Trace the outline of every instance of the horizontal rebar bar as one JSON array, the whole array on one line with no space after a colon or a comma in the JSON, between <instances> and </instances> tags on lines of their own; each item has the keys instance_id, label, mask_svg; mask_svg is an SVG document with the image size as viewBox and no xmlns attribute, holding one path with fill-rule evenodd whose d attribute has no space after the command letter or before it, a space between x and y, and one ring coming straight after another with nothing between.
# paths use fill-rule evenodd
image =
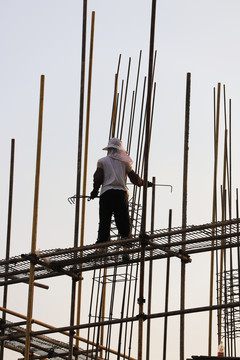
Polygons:
<instances>
[{"instance_id":1,"label":"horizontal rebar bar","mask_svg":"<svg viewBox=\"0 0 240 360\"><path fill-rule=\"evenodd\" d=\"M130 322L139 320L139 315L127 318L110 320L108 321L101 321L93 323L88 323L79 325L62 327L53 329L38 331L32 331L31 334L32 337L42 335L66 331L70 331L78 329L83 329L91 327L102 326L113 324L117 324ZM181 310L172 310L172 311L156 313L147 315L148 314L144 314L144 320L158 318L173 316L177 316L183 314L188 314L202 312L210 311L227 308L234 308L240 306L240 302L217 305L198 307ZM11 335L10 339L17 339L23 337L23 335ZM10 338L7 336L3 336L5 337L0 337L0 339L4 338L4 340L8 340Z\"/></svg>"}]
</instances>

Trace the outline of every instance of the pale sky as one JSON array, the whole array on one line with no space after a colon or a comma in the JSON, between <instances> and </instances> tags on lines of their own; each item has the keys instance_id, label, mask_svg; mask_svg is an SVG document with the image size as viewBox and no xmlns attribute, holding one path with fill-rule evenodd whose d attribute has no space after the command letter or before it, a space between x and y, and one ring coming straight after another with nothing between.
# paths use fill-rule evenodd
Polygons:
<instances>
[{"instance_id":1,"label":"pale sky","mask_svg":"<svg viewBox=\"0 0 240 360\"><path fill-rule=\"evenodd\" d=\"M40 75L45 74L45 94L37 249L67 248L73 246L74 208L66 199L75 194L80 83L82 0L0 0L0 38L1 48L0 87L0 133L1 205L0 209L1 259L5 258L10 151L11 138L15 138L16 142L11 255L30 252L31 239ZM157 0L155 48L158 52L155 78L157 85L149 169L149 177L155 176L157 183L173 185L173 193L167 188L157 188L156 228L168 228L168 209L173 209L173 226L181 226L183 154L186 72L192 72L190 123L188 214L188 224L199 224L211 222L213 174L213 89L220 82L226 85L226 97L232 99L232 120L233 194L239 185L240 167L238 159L239 149L239 116L240 77L239 24L240 2L236 0L161 0ZM151 1L137 0L88 0L87 65L88 61L91 12L96 11L90 130L88 182L87 192L92 190L92 176L98 159L105 154L102 150L108 139L114 81L119 54L123 54L119 79L126 79L128 58L132 57L132 69L129 93L134 90L139 51L142 50L142 65L140 75L140 87L148 68L148 59ZM48 291L37 289L35 293L34 317L55 325L69 324L70 279L48 280L51 285ZM209 275L209 256L195 256L193 263L188 266L188 303L192 306L208 306ZM186 357L196 354L203 355L207 353L207 334L201 344L199 335L207 332L207 316L194 315L187 328L188 333L194 333L194 342L186 344ZM98 206L97 200L87 203L87 214L85 244L92 244L97 240ZM9 309L26 314L27 285L18 285L9 291ZM179 304L179 263L174 260L172 292L173 310ZM170 346L169 360L177 358L179 348L178 319L172 320L176 346ZM223 103L221 103L220 135L219 188L222 181L223 117ZM56 298L61 297L63 287L66 293L58 311L54 311ZM17 355L6 350L5 360L15 360ZM158 359L159 348L153 346L152 359ZM161 334L160 330L154 333L154 341L158 344ZM139 116L140 96L138 97L136 122ZM44 311L42 303L49 303L48 311ZM164 299L164 292L159 296L159 305ZM154 310L159 313L157 298ZM205 275L198 280L199 270ZM130 96L127 105L127 114L129 114ZM155 275L159 282L159 275Z\"/></svg>"}]
</instances>

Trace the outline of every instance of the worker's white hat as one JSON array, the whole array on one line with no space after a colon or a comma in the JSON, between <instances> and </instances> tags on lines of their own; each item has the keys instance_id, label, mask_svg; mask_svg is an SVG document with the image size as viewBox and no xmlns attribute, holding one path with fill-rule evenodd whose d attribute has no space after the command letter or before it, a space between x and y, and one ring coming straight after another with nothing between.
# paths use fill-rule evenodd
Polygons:
<instances>
[{"instance_id":1,"label":"worker's white hat","mask_svg":"<svg viewBox=\"0 0 240 360\"><path fill-rule=\"evenodd\" d=\"M117 138L111 138L108 143L108 145L104 148L103 149L103 150L107 150L111 148L118 149L118 150L126 152L126 150L124 148L121 140Z\"/></svg>"}]
</instances>

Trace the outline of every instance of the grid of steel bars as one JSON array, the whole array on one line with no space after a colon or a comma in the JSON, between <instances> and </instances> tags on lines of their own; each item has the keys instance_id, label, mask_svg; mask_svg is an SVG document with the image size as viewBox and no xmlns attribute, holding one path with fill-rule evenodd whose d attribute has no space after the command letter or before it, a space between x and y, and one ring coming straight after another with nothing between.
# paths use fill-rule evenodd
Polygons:
<instances>
[{"instance_id":1,"label":"grid of steel bars","mask_svg":"<svg viewBox=\"0 0 240 360\"><path fill-rule=\"evenodd\" d=\"M239 333L239 309L240 303L239 292L239 239L238 194L237 190L236 219L232 219L231 140L231 99L229 103L229 128L227 128L227 112L225 86L224 87L224 117L225 123L223 173L223 181L221 187L221 222L217 222L217 174L221 84L218 85L217 112L214 116L214 126L215 162L213 196L213 212L212 223L195 227L188 227L186 222L187 180L184 180L183 223L180 229L171 228L171 209L169 213L169 229L158 231L154 229L154 211L152 211L152 225L150 233L146 231L148 161L150 148L156 86L153 81L156 58L156 51L154 57L154 32L156 0L153 0L149 57L149 66L148 77L144 79L143 85L136 159L136 171L143 176L145 183L143 194L143 202L141 206L141 190L134 187L130 210L132 226L132 237L124 241L131 244L128 251L131 257L130 261L124 261L123 241L118 240L118 235L112 226L114 243L103 245L109 250L104 253L96 253L97 246L78 246L82 143L86 33L87 0L83 4L83 28L81 82L79 126L79 142L77 172L75 228L74 247L71 249L46 251L36 255L35 236L31 253L9 260L8 244L6 259L0 262L1 284L5 290L2 310L3 314L1 326L2 358L4 346L23 353L25 360L49 358L62 359L111 359L113 355L117 358L133 359L137 356L139 360L143 358L143 349L144 337L143 333L144 321L148 320L148 334L146 344L146 358L150 359L151 337L151 319L165 318L163 359L167 359L167 317L181 315L180 338L180 359L184 360L184 314L209 311L209 356L212 351L212 311L218 311L218 340L225 339L225 347L227 354L236 356L237 350L236 339ZM70 325L62 328L47 327L43 330L31 330L32 320L33 290L34 286L43 286L33 280L65 275L72 279L72 299L70 313ZM190 255L212 251L211 264L210 291L212 297L213 287L214 254L216 258L216 271L218 304L214 305L211 297L209 306L185 309L184 299L185 295L185 264L191 262ZM8 285L26 281L32 273L29 291L29 313L23 322L11 323L6 321L7 305L6 297ZM131 59L129 61L124 95L124 80L122 80L121 93L117 93L121 59L120 55L115 78L110 136L117 136L122 138L124 129ZM153 260L167 259L165 311L152 314L151 305L151 280ZM76 283L82 284L82 272L93 272L88 318L88 322L75 322L76 300ZM168 296L170 261L174 257L181 261L182 269L181 293L182 303L180 310L168 311ZM135 89L132 94L127 141L127 150L131 151L132 145L142 52L140 51ZM149 265L148 313L144 314L144 286L146 281L145 270L146 261ZM61 344L45 335L58 332L67 332L69 344ZM187 74L187 82L186 111L190 109L190 74ZM87 329L87 335L84 339L74 335L74 330ZM13 159L12 154L10 181L9 200L12 196ZM42 121L43 105L43 76L40 99L40 117ZM133 350L133 340L137 325L138 349ZM40 153L39 148L36 177L39 182ZM237 253L237 270L233 266L234 249ZM86 349L79 349L79 341L86 343ZM80 309L82 299L80 294L77 308ZM187 176L187 161L183 172ZM37 344L36 340L41 338L42 344ZM155 196L153 191L152 204L154 204ZM77 346L72 345L75 337ZM11 224L11 210L8 219ZM64 348L57 352L57 346ZM120 302L116 311L116 301ZM8 207L11 209L11 199ZM86 146L85 157L88 151Z\"/></svg>"}]
</instances>

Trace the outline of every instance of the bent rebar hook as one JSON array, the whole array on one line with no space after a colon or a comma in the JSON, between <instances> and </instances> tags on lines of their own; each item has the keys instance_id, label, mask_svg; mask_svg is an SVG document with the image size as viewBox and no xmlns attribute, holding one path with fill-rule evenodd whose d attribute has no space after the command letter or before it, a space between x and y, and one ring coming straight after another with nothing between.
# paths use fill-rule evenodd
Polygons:
<instances>
[{"instance_id":1,"label":"bent rebar hook","mask_svg":"<svg viewBox=\"0 0 240 360\"><path fill-rule=\"evenodd\" d=\"M85 198L89 201L93 199L89 196L87 195L78 195L80 196L75 195L73 196L68 198L69 203L72 205L76 204L75 203L75 200L78 198ZM98 198L99 198L99 196L95 197Z\"/></svg>"}]
</instances>

